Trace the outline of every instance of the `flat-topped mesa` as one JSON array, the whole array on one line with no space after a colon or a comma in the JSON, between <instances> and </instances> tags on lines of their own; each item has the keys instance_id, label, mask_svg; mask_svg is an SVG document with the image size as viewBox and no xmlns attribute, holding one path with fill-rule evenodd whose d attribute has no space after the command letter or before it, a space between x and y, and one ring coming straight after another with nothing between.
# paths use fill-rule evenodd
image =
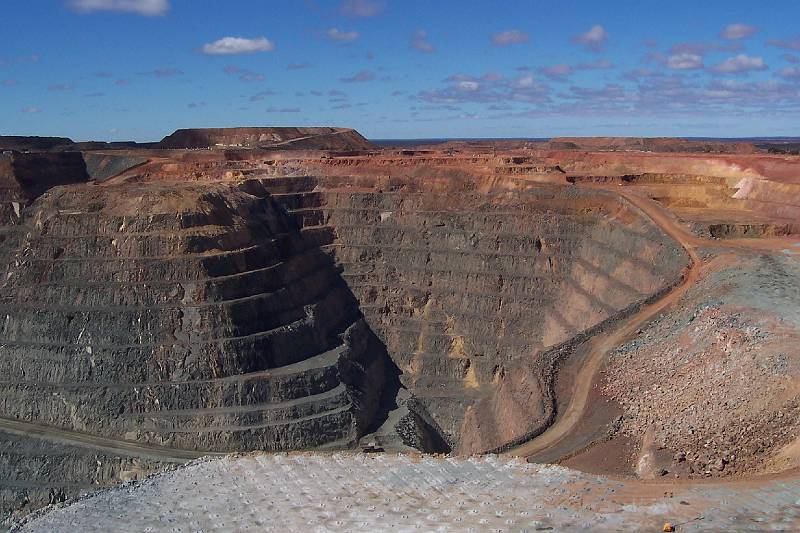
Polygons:
<instances>
[{"instance_id":1,"label":"flat-topped mesa","mask_svg":"<svg viewBox=\"0 0 800 533\"><path fill-rule=\"evenodd\" d=\"M50 137L28 136L0 136L0 151L11 151L50 150L58 148L67 148L75 144L71 139L64 137Z\"/></svg>"},{"instance_id":2,"label":"flat-topped mesa","mask_svg":"<svg viewBox=\"0 0 800 533\"><path fill-rule=\"evenodd\" d=\"M754 144L743 142L730 142L700 139L665 138L661 137L555 137L545 144L545 147L558 150L571 149L611 151L679 152L752 154L758 151Z\"/></svg>"},{"instance_id":3,"label":"flat-topped mesa","mask_svg":"<svg viewBox=\"0 0 800 533\"><path fill-rule=\"evenodd\" d=\"M163 139L158 146L164 149L250 148L267 148L317 150L371 150L377 147L353 129L329 127L243 127L241 128L212 128L180 129Z\"/></svg>"}]
</instances>

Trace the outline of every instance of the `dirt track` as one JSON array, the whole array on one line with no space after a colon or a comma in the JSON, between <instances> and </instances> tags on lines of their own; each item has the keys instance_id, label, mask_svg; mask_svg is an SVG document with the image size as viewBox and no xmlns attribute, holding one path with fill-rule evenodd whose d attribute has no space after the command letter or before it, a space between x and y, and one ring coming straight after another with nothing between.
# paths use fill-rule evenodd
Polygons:
<instances>
[{"instance_id":1,"label":"dirt track","mask_svg":"<svg viewBox=\"0 0 800 533\"><path fill-rule=\"evenodd\" d=\"M226 454L173 449L150 446L71 431L14 420L0 418L0 430L17 435L32 436L42 438L55 443L88 447L112 454L131 455L156 459L162 461L180 463L206 456L220 456Z\"/></svg>"},{"instance_id":2,"label":"dirt track","mask_svg":"<svg viewBox=\"0 0 800 533\"><path fill-rule=\"evenodd\" d=\"M790 239L713 241L698 237L680 226L667 210L654 201L623 189L586 185L587 188L599 188L615 192L638 208L667 234L678 242L687 251L691 262L684 274L682 282L660 300L644 307L634 315L620 323L616 329L596 336L590 342L588 355L573 386L573 393L566 409L554 424L539 436L506 452L506 455L529 457L554 447L573 431L586 410L592 388L596 382L597 374L607 354L628 339L641 327L671 305L678 301L699 278L702 262L696 250L697 246L719 247L771 251L776 252L786 247Z\"/></svg>"},{"instance_id":3,"label":"dirt track","mask_svg":"<svg viewBox=\"0 0 800 533\"><path fill-rule=\"evenodd\" d=\"M589 395L599 369L607 353L623 342L639 328L668 306L680 299L689 287L697 280L700 271L701 261L695 250L695 244L688 238L689 234L680 228L662 212L653 206L652 201L621 191L616 191L641 210L659 227L683 246L690 258L690 264L683 276L682 282L662 298L655 302L644 307L638 312L624 321L615 330L598 335L591 340L589 354L574 385L573 395L565 411L552 426L539 436L526 443L507 451L506 455L527 457L543 451L557 444L571 432L582 416L586 408Z\"/></svg>"}]
</instances>

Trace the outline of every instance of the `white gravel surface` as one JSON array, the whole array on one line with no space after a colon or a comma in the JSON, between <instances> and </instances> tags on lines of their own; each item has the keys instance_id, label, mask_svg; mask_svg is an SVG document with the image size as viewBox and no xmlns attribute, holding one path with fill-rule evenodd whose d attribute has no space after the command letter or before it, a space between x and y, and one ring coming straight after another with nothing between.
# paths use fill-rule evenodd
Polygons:
<instances>
[{"instance_id":1,"label":"white gravel surface","mask_svg":"<svg viewBox=\"0 0 800 533\"><path fill-rule=\"evenodd\" d=\"M160 531L181 532L208 531L575 531L660 531L666 520L680 525L679 531L757 531L770 530L796 531L800 514L800 482L770 482L758 487L743 488L730 485L707 485L666 492L657 486L615 481L555 466L537 465L494 456L456 459L409 455L317 454L265 454L202 460L173 471L96 494L70 504L45 509L14 528L24 532Z\"/></svg>"}]
</instances>

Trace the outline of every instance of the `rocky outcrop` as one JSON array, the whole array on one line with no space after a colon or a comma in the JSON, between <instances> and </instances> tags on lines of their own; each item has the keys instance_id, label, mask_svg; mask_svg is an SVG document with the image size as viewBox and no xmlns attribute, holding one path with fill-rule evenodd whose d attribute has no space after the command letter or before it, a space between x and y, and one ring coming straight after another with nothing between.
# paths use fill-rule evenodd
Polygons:
<instances>
[{"instance_id":1,"label":"rocky outcrop","mask_svg":"<svg viewBox=\"0 0 800 533\"><path fill-rule=\"evenodd\" d=\"M0 430L0 529L8 517L19 517L46 505L59 503L99 489L113 487L121 482L142 479L151 474L160 472L172 464L178 464L173 460L166 460L134 453L111 453L92 448L72 445Z\"/></svg>"},{"instance_id":2,"label":"rocky outcrop","mask_svg":"<svg viewBox=\"0 0 800 533\"><path fill-rule=\"evenodd\" d=\"M121 173L147 162L149 158L142 156L138 156L134 154L125 154L94 152L84 152L83 156L86 166L86 170L91 179L97 181L104 181Z\"/></svg>"},{"instance_id":3,"label":"rocky outcrop","mask_svg":"<svg viewBox=\"0 0 800 533\"><path fill-rule=\"evenodd\" d=\"M0 155L0 226L19 220L21 210L52 187L60 185L86 182L89 178L83 156L78 152L64 152L56 153L34 152L27 153L9 152Z\"/></svg>"}]
</instances>

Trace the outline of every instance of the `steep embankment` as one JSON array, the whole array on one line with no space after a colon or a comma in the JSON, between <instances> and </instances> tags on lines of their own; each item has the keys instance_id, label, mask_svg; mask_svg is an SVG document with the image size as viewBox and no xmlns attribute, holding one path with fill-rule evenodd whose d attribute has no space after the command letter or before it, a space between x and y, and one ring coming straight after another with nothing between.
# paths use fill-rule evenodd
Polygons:
<instances>
[{"instance_id":1,"label":"steep embankment","mask_svg":"<svg viewBox=\"0 0 800 533\"><path fill-rule=\"evenodd\" d=\"M549 349L619 313L672 283L687 259L678 245L610 195L528 185L521 190L496 189L488 194L475 191L482 186L474 180L408 178L395 181L341 178L279 178L264 181L274 197L305 225L331 227L337 238L325 248L334 256L365 317L403 373L401 379L413 396L413 405L424 413L451 447L462 453L490 450L519 439L547 423L552 413Z\"/></svg>"},{"instance_id":2,"label":"steep embankment","mask_svg":"<svg viewBox=\"0 0 800 533\"><path fill-rule=\"evenodd\" d=\"M68 184L86 182L89 178L83 156L78 152L42 153L26 153L11 152L0 155L0 224L4 225L17 221L21 214L21 210L52 187Z\"/></svg>"},{"instance_id":3,"label":"steep embankment","mask_svg":"<svg viewBox=\"0 0 800 533\"><path fill-rule=\"evenodd\" d=\"M91 179L97 181L104 181L117 175L147 162L149 158L142 155L138 155L134 152L127 153L123 152L83 152L83 156L86 166L86 170Z\"/></svg>"},{"instance_id":4,"label":"steep embankment","mask_svg":"<svg viewBox=\"0 0 800 533\"><path fill-rule=\"evenodd\" d=\"M40 199L18 231L23 234L16 245L6 249L9 271L0 288L4 317L0 341L3 347L0 416L132 441L196 450L299 449L340 441L344 444L358 438L372 420L383 381L384 359L371 347L370 332L360 320L356 302L327 257L317 247L331 237L324 231L298 231L256 186L249 195L249 185L79 187L55 189Z\"/></svg>"},{"instance_id":5,"label":"steep embankment","mask_svg":"<svg viewBox=\"0 0 800 533\"><path fill-rule=\"evenodd\" d=\"M779 235L800 233L800 180L797 173L799 159L795 156L787 156L760 154L746 155L716 154L688 154L672 155L636 152L602 152L557 151L544 154L546 160L563 168L572 182L624 183L671 208L680 218L693 224L698 233L719 238Z\"/></svg>"},{"instance_id":6,"label":"steep embankment","mask_svg":"<svg viewBox=\"0 0 800 533\"><path fill-rule=\"evenodd\" d=\"M53 188L20 213L19 223L5 228L1 247L3 280L0 284L0 446L4 450L0 467L0 512L28 509L160 469L165 462L215 451L272 450L351 446L381 417L379 396L392 374L385 350L361 318L356 301L329 256L319 249L334 238L329 228L299 229L257 182L230 184L79 185Z\"/></svg>"}]
</instances>

